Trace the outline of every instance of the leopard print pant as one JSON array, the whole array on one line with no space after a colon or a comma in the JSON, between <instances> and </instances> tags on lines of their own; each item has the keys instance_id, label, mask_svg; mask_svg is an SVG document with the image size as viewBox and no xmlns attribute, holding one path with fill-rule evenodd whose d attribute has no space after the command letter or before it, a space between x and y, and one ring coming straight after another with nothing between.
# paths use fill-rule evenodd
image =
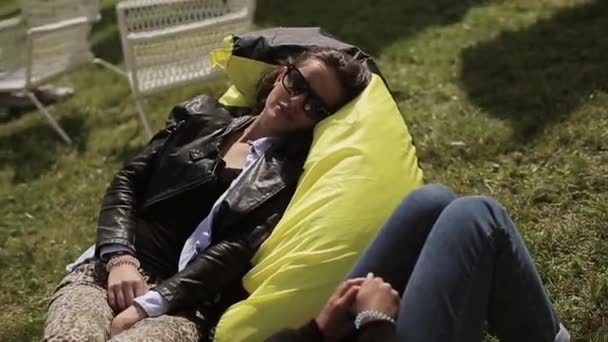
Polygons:
<instances>
[{"instance_id":1,"label":"leopard print pant","mask_svg":"<svg viewBox=\"0 0 608 342\"><path fill-rule=\"evenodd\" d=\"M110 324L115 315L107 301L107 273L100 262L90 262L80 266L70 273L61 281L51 298L44 330L43 342L74 342L78 341L89 342L126 342L152 341L157 342L173 341L196 342L203 339L202 327L191 317L176 315L163 315L158 317L146 318L138 322L134 326L120 334L110 338Z\"/></svg>"}]
</instances>

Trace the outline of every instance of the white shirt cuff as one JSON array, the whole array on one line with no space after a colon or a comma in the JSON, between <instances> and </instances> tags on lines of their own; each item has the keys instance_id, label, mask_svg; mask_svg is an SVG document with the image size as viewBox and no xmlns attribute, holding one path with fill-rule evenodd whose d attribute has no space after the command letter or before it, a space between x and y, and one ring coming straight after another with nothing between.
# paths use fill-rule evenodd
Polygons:
<instances>
[{"instance_id":1,"label":"white shirt cuff","mask_svg":"<svg viewBox=\"0 0 608 342\"><path fill-rule=\"evenodd\" d=\"M149 317L156 317L165 314L169 311L169 304L167 300L158 292L150 289L147 293L134 299L135 302L146 312Z\"/></svg>"}]
</instances>

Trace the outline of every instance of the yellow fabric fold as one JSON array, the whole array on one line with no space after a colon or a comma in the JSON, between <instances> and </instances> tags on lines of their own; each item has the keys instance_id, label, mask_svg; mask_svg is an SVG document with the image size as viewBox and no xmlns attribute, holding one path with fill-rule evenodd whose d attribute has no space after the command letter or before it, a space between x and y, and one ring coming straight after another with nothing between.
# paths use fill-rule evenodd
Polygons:
<instances>
[{"instance_id":1,"label":"yellow fabric fold","mask_svg":"<svg viewBox=\"0 0 608 342\"><path fill-rule=\"evenodd\" d=\"M243 284L250 294L249 298L230 307L222 317L216 329L215 342L260 341L282 328L299 326L316 315L340 281L344 278L358 257L399 202L407 193L422 185L422 172L419 167L411 137L396 104L379 76L375 75L363 93L333 115L318 124L314 132L314 139L295 193L286 211L270 237L265 242L252 260L253 268L243 277ZM243 100L251 90L242 90L248 86L244 83L233 86L222 99L228 104Z\"/></svg>"}]
</instances>

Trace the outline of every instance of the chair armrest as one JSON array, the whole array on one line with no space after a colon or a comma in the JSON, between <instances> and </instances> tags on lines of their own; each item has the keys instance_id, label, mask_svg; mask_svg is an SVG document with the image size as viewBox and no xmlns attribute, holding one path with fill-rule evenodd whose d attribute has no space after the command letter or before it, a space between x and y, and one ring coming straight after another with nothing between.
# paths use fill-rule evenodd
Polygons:
<instances>
[{"instance_id":1,"label":"chair armrest","mask_svg":"<svg viewBox=\"0 0 608 342\"><path fill-rule=\"evenodd\" d=\"M197 22L161 29L139 32L127 33L127 39L132 42L136 42L140 43L150 41L165 40L172 36L179 37L192 32L197 32L211 29L220 25L228 25L246 20L248 16L244 10L240 12L233 13L220 17L212 18L201 22Z\"/></svg>"},{"instance_id":2,"label":"chair armrest","mask_svg":"<svg viewBox=\"0 0 608 342\"><path fill-rule=\"evenodd\" d=\"M252 17L252 11L254 0L128 0L119 3L116 8L118 23L121 31L121 35L125 36L132 33L140 33L167 29L202 22L216 18L227 17L237 12L241 16L245 13L247 17Z\"/></svg>"},{"instance_id":3,"label":"chair armrest","mask_svg":"<svg viewBox=\"0 0 608 342\"><path fill-rule=\"evenodd\" d=\"M121 11L133 9L143 9L147 7L155 6L160 5L169 5L179 3L185 3L194 1L192 0L126 0L121 2L117 4L116 9L117 11Z\"/></svg>"},{"instance_id":4,"label":"chair armrest","mask_svg":"<svg viewBox=\"0 0 608 342\"><path fill-rule=\"evenodd\" d=\"M82 16L70 19L69 19L54 23L37 26L32 28L28 30L28 35L34 35L56 31L73 27L78 26L89 26L89 18L85 16Z\"/></svg>"},{"instance_id":5,"label":"chair armrest","mask_svg":"<svg viewBox=\"0 0 608 342\"><path fill-rule=\"evenodd\" d=\"M3 20L0 20L0 31L9 30L13 30L18 28L22 26L23 22L21 17L16 17L12 18Z\"/></svg>"}]
</instances>

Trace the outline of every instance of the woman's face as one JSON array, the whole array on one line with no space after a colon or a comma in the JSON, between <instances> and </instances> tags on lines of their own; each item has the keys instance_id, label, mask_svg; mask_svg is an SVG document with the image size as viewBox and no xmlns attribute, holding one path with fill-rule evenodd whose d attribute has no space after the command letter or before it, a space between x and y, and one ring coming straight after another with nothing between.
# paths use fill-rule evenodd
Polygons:
<instances>
[{"instance_id":1,"label":"woman's face","mask_svg":"<svg viewBox=\"0 0 608 342\"><path fill-rule=\"evenodd\" d=\"M343 91L335 71L316 59L312 58L301 63L297 66L292 65L284 66L279 74L267 99L264 108L260 114L267 127L277 134L282 134L294 131L311 129L320 121L335 111L343 98Z\"/></svg>"}]
</instances>

